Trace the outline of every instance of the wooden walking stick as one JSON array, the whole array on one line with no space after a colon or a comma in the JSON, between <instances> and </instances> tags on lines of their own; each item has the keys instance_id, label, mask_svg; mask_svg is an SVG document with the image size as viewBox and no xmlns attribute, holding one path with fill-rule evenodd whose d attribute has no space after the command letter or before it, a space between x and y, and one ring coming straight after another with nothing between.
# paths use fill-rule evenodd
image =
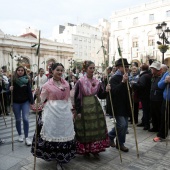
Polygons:
<instances>
[{"instance_id":1,"label":"wooden walking stick","mask_svg":"<svg viewBox=\"0 0 170 170\"><path fill-rule=\"evenodd\" d=\"M169 122L169 103L168 96L169 88L169 84L168 82L166 89L166 97L165 110L165 133L166 145L167 148L168 144L168 139L167 141L168 136ZM167 138L166 136L167 133Z\"/></svg>"},{"instance_id":2,"label":"wooden walking stick","mask_svg":"<svg viewBox=\"0 0 170 170\"><path fill-rule=\"evenodd\" d=\"M11 117L11 132L12 136L11 134L12 140L12 151L14 151L14 141L13 126L13 119L14 115L13 110L13 90L11 90L11 103L10 107ZM11 86L13 86L13 58L14 60L13 51L13 46L12 48L12 52L10 54L12 61L11 59L12 63L12 67L11 80Z\"/></svg>"},{"instance_id":3,"label":"wooden walking stick","mask_svg":"<svg viewBox=\"0 0 170 170\"><path fill-rule=\"evenodd\" d=\"M132 115L133 125L134 132L135 138L136 148L137 154L137 158L139 158L138 144L137 140L136 129L134 119L134 113L132 105L131 95L130 92L129 83L127 80L127 84L126 82L128 91L130 106ZM118 48L119 56L121 57L123 66L124 73L126 73L124 62L121 52L121 49L120 48L118 39L117 38Z\"/></svg>"},{"instance_id":4,"label":"wooden walking stick","mask_svg":"<svg viewBox=\"0 0 170 170\"><path fill-rule=\"evenodd\" d=\"M120 149L120 143L119 142L117 129L116 124L115 116L113 107L112 98L110 90L109 91L109 96L111 107L113 119L114 126L116 134L116 138L118 146L119 154L119 156L122 164L122 157ZM104 59L104 61L106 64L105 59L105 54L106 54L104 49L103 42L102 40L102 44ZM108 73L106 73L107 75L107 81L109 84L109 80Z\"/></svg>"},{"instance_id":5,"label":"wooden walking stick","mask_svg":"<svg viewBox=\"0 0 170 170\"><path fill-rule=\"evenodd\" d=\"M37 133L38 119L38 100L36 100L36 124L35 137L35 141L34 156L34 170L36 169L36 157L37 143ZM37 65L39 71L40 54L40 33L41 33L39 30L39 38L38 45L36 53L36 56L38 56L38 67ZM37 90L39 87L39 77L37 74ZM31 47L33 47L37 46L35 45L33 46Z\"/></svg>"}]
</instances>

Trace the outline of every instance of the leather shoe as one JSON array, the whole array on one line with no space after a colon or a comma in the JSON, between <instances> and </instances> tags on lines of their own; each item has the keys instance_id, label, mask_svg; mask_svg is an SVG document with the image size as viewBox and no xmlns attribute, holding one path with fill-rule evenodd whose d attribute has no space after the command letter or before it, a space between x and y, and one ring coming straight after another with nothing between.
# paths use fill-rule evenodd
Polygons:
<instances>
[{"instance_id":1,"label":"leather shoe","mask_svg":"<svg viewBox=\"0 0 170 170\"><path fill-rule=\"evenodd\" d=\"M116 146L114 141L110 141L110 147L115 147Z\"/></svg>"},{"instance_id":2,"label":"leather shoe","mask_svg":"<svg viewBox=\"0 0 170 170\"><path fill-rule=\"evenodd\" d=\"M144 125L145 124L141 123L136 126L138 127L144 127Z\"/></svg>"},{"instance_id":3,"label":"leather shoe","mask_svg":"<svg viewBox=\"0 0 170 170\"><path fill-rule=\"evenodd\" d=\"M152 128L147 131L151 132L158 132L158 130L154 128Z\"/></svg>"},{"instance_id":4,"label":"leather shoe","mask_svg":"<svg viewBox=\"0 0 170 170\"><path fill-rule=\"evenodd\" d=\"M123 145L121 145L120 148L120 150L124 152L128 152L130 150L128 148ZM116 147L118 149L119 149L117 145Z\"/></svg>"},{"instance_id":5,"label":"leather shoe","mask_svg":"<svg viewBox=\"0 0 170 170\"><path fill-rule=\"evenodd\" d=\"M146 126L142 129L145 130L149 130L151 128Z\"/></svg>"}]
</instances>

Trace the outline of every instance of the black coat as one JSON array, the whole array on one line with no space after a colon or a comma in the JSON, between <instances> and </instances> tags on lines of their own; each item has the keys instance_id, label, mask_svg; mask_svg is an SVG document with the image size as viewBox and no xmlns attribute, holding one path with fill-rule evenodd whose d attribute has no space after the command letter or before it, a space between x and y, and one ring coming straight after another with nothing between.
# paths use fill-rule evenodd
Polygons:
<instances>
[{"instance_id":1,"label":"black coat","mask_svg":"<svg viewBox=\"0 0 170 170\"><path fill-rule=\"evenodd\" d=\"M133 84L132 87L132 88L135 92L136 90L139 98L140 99L148 99L149 101L150 97L151 84L151 80L152 74L149 72L151 71L147 71L143 72L142 74L140 74L138 82Z\"/></svg>"},{"instance_id":2,"label":"black coat","mask_svg":"<svg viewBox=\"0 0 170 170\"><path fill-rule=\"evenodd\" d=\"M123 76L121 75L115 75L111 78L110 82L111 88L111 92L113 107L115 116L129 116L131 112L130 107L129 96L128 94L127 83L122 83L122 80ZM111 110L110 112L112 112Z\"/></svg>"}]
</instances>

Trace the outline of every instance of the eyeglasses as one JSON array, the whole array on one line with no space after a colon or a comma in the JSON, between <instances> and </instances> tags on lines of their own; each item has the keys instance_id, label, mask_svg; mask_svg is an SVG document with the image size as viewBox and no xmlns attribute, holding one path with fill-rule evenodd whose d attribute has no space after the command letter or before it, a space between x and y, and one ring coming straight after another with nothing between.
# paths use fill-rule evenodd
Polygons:
<instances>
[{"instance_id":1,"label":"eyeglasses","mask_svg":"<svg viewBox=\"0 0 170 170\"><path fill-rule=\"evenodd\" d=\"M129 68L129 66L125 66L125 68Z\"/></svg>"}]
</instances>

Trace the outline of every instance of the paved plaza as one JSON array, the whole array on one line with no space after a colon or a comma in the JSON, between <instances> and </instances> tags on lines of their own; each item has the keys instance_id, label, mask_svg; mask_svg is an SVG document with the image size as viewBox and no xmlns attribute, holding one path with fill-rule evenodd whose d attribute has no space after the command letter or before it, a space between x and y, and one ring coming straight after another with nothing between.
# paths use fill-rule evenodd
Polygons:
<instances>
[{"instance_id":1,"label":"paved plaza","mask_svg":"<svg viewBox=\"0 0 170 170\"><path fill-rule=\"evenodd\" d=\"M82 156L77 155L76 158L63 167L67 170L170 170L170 142L167 147L165 142L159 142L157 143L153 142L153 138L157 134L142 130L140 127L136 127L140 159L137 158L135 141L134 136L134 132L131 124L129 124L129 134L127 134L126 146L130 149L128 153L121 152L122 154L122 158L123 162L121 164L118 149L109 147L106 152L100 153L100 158L98 159L91 156L90 158L86 158ZM33 170L34 162L34 158L30 152L30 148L23 143L19 143L17 140L17 133L14 126L14 151L12 151L11 140L11 120L10 116L7 116L6 119L7 124L7 128L5 127L4 122L2 117L0 117L0 138L6 139L6 143L0 146L0 170ZM43 160L36 158L36 170L56 170L56 166L55 162L47 162ZM33 137L34 132L35 128L35 114L30 112L30 137ZM113 126L112 121L106 116L108 128L110 130ZM141 110L140 112L140 118L141 116Z\"/></svg>"}]
</instances>

